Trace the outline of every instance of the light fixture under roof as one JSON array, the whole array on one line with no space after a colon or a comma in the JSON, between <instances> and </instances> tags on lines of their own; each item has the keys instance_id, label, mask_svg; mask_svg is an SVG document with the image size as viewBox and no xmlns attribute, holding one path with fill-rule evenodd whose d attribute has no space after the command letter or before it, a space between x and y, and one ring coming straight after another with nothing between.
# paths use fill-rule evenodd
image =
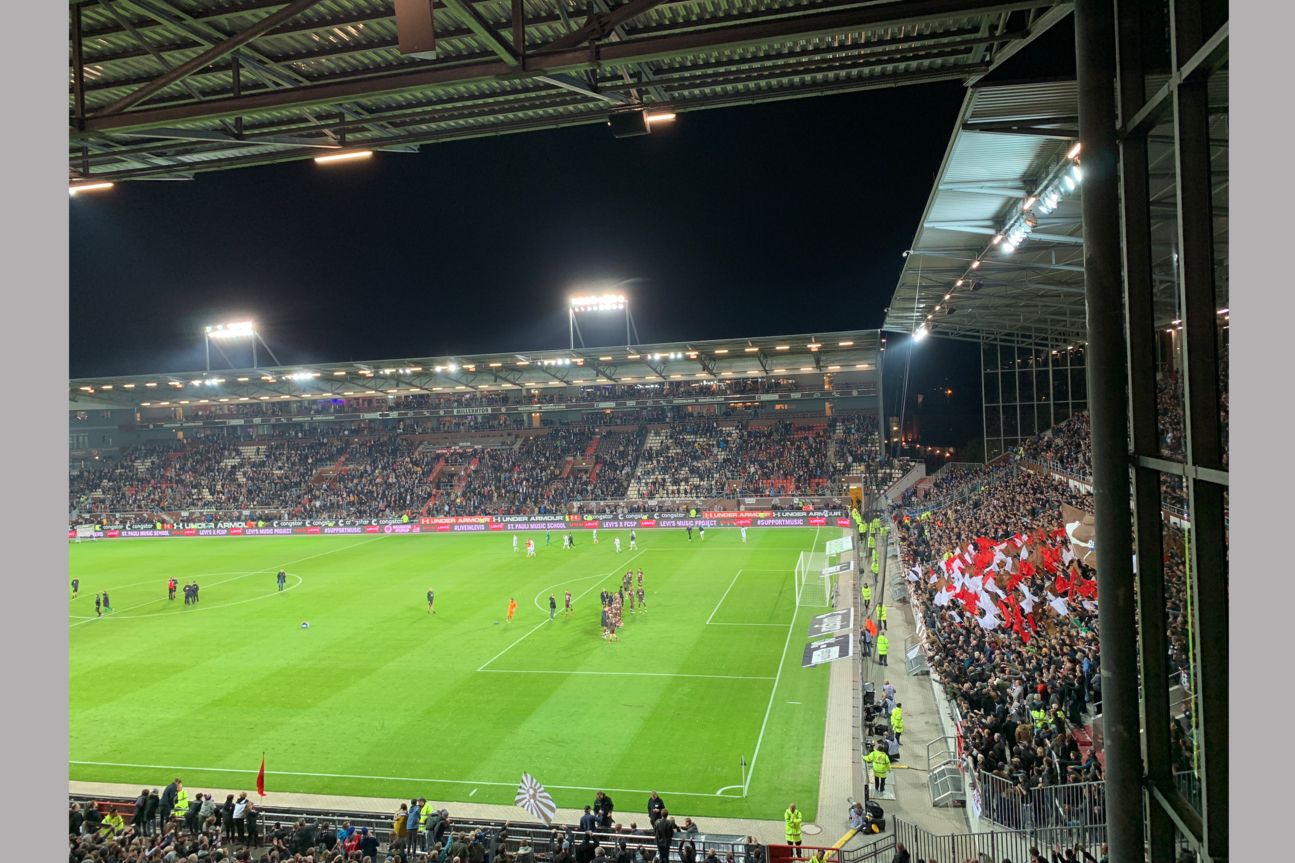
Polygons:
<instances>
[{"instance_id":1,"label":"light fixture under roof","mask_svg":"<svg viewBox=\"0 0 1295 863\"><path fill-rule=\"evenodd\" d=\"M359 150L354 151L316 156L313 160L318 164L331 164L341 162L362 160L370 158L375 154L370 150Z\"/></svg>"}]
</instances>

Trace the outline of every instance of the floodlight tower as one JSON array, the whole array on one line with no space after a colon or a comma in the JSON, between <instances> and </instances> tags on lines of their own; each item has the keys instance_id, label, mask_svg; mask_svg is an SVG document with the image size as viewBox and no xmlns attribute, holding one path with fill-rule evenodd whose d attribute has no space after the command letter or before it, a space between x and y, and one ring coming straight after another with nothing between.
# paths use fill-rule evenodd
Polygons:
<instances>
[{"instance_id":1,"label":"floodlight tower","mask_svg":"<svg viewBox=\"0 0 1295 863\"><path fill-rule=\"evenodd\" d=\"M257 331L255 323L250 320L206 326L204 333L206 364L206 371L211 372L211 355L212 341L216 342L216 349L232 369L235 365L220 348L220 342L227 342L247 340L251 342L252 358L252 368L258 368L257 343L261 345L278 366L279 361Z\"/></svg>"},{"instance_id":2,"label":"floodlight tower","mask_svg":"<svg viewBox=\"0 0 1295 863\"><path fill-rule=\"evenodd\" d=\"M616 292L616 288L642 280L638 279L626 279L612 285L603 292L572 295L569 299L568 311L570 347L574 351L576 339L580 334L577 319L578 314L592 313L619 312L623 314L626 334L626 346L632 345L637 335L632 316L628 297L624 293ZM583 336L581 342L583 347Z\"/></svg>"}]
</instances>

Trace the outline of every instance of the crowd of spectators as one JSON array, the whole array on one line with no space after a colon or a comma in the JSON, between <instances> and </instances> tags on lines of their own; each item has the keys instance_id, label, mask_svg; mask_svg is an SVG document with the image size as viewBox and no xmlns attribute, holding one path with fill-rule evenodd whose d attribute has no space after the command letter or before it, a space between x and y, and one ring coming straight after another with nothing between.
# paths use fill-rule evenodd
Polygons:
<instances>
[{"instance_id":1,"label":"crowd of spectators","mask_svg":"<svg viewBox=\"0 0 1295 863\"><path fill-rule=\"evenodd\" d=\"M1010 628L983 629L973 617L959 615L957 607L934 602L941 583L929 580L946 554L982 536L994 542L1042 531L1047 545L1059 551L1070 543L1060 529L1062 503L1092 513L1092 496L1049 472L1028 467L1029 460L1086 479L1091 459L1087 414L1080 413L1023 445L1027 462L953 472L921 506L929 515L915 518L912 508L898 519L898 536L904 567L919 566L925 575L910 586L915 612L924 617L929 661L962 717L967 751L978 770L995 778L997 793L987 795L990 816L1012 828L1018 809L1010 803L1037 801L1046 788L1054 810L1062 800L1072 816L1094 824L1104 816L1101 786L1081 784L1102 778L1101 764L1088 745L1084 724L1100 709L1101 689L1096 603L1070 602L1065 618L1052 618L1026 642ZM1170 673L1190 688L1190 645L1186 595L1186 537L1166 521L1163 532ZM1193 765L1189 729L1193 704L1187 691L1172 740L1175 772L1187 772ZM1054 575L1040 568L1022 583L1037 598L1054 589ZM1058 786L1076 785L1073 795L1055 795ZM1075 566L1085 579L1096 575L1076 560Z\"/></svg>"},{"instance_id":2,"label":"crowd of spectators","mask_svg":"<svg viewBox=\"0 0 1295 863\"><path fill-rule=\"evenodd\" d=\"M344 817L279 817L268 821L248 795L227 795L222 803L210 794L191 795L178 777L162 791L144 789L132 805L71 801L69 808L69 859L74 863L175 863L229 861L256 863L378 863L649 863L676 858L682 863L722 863L765 863L765 846L750 835L718 852L714 843L706 844L700 828L692 819L672 816L663 799L653 791L641 815L616 818L611 797L599 791L577 825L554 824L546 828L495 822L458 823L448 811L419 798L401 804L389 820L355 816L356 824Z\"/></svg>"},{"instance_id":3,"label":"crowd of spectators","mask_svg":"<svg viewBox=\"0 0 1295 863\"><path fill-rule=\"evenodd\" d=\"M729 421L695 418L667 425L570 424L533 430L479 430L453 446L433 445L418 420L345 422L322 432L285 427L283 433L245 439L238 433L210 429L187 440L143 443L125 450L119 458L95 462L70 478L69 521L240 521L250 519L372 520L432 513L440 515L549 513L577 511L587 502L632 498L638 500L747 496L779 497L825 493L830 479L849 470L858 451L868 458L877 451L875 423L848 416L824 421Z\"/></svg>"}]
</instances>

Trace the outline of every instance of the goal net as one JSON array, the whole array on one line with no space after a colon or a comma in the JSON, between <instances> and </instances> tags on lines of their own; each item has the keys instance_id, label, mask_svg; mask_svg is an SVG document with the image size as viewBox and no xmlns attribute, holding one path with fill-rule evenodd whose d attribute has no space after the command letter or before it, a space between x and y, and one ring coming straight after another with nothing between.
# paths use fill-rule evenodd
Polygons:
<instances>
[{"instance_id":1,"label":"goal net","mask_svg":"<svg viewBox=\"0 0 1295 863\"><path fill-rule=\"evenodd\" d=\"M820 552L801 552L795 570L795 593L797 607L830 608L833 604L836 575L823 576L821 571L831 565L827 554Z\"/></svg>"}]
</instances>

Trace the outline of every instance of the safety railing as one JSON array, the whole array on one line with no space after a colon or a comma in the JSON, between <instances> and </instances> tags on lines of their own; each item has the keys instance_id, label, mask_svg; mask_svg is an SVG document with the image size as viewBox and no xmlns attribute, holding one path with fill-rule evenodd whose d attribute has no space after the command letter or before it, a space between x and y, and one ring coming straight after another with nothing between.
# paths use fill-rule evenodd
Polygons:
<instances>
[{"instance_id":1,"label":"safety railing","mask_svg":"<svg viewBox=\"0 0 1295 863\"><path fill-rule=\"evenodd\" d=\"M1106 829L1104 825L1048 828L1028 833L1020 831L996 831L992 832L936 835L899 819L892 819L888 827L893 833L896 844L903 844L912 860L949 861L1011 861L1015 863L1026 863L1035 849L1047 858L1054 846L1070 849L1082 849L1100 858L1100 848L1106 840Z\"/></svg>"},{"instance_id":2,"label":"safety railing","mask_svg":"<svg viewBox=\"0 0 1295 863\"><path fill-rule=\"evenodd\" d=\"M965 804L965 791L962 774L958 760L958 742L956 737L942 736L927 744L927 777L932 806L937 807L957 807Z\"/></svg>"}]
</instances>

